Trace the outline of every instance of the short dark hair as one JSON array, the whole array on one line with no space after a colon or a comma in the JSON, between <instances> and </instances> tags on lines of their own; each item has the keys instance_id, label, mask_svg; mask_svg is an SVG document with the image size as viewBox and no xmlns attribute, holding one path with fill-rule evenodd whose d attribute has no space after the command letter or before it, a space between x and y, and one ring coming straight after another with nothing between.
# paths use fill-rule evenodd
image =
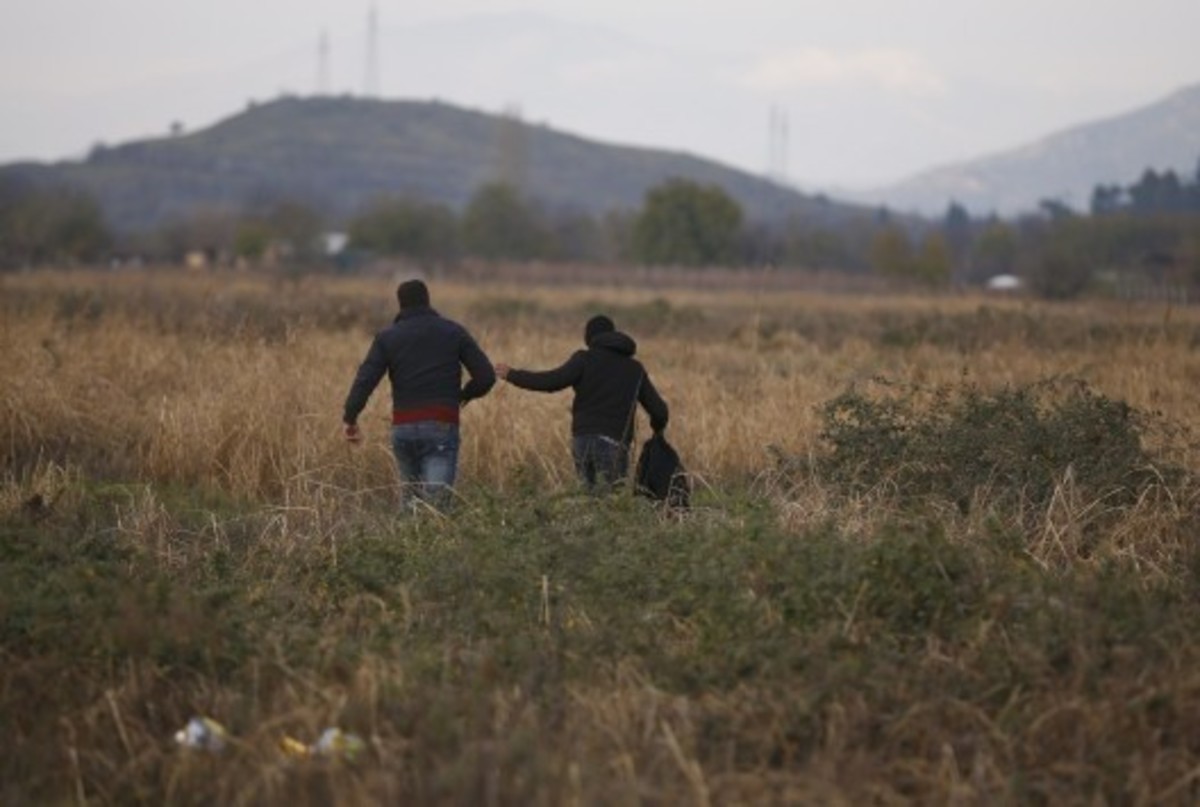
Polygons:
<instances>
[{"instance_id":1,"label":"short dark hair","mask_svg":"<svg viewBox=\"0 0 1200 807\"><path fill-rule=\"evenodd\" d=\"M398 287L396 294L399 305L402 310L417 307L426 307L430 305L430 297L428 289L424 282L420 280L415 279L402 282Z\"/></svg>"}]
</instances>

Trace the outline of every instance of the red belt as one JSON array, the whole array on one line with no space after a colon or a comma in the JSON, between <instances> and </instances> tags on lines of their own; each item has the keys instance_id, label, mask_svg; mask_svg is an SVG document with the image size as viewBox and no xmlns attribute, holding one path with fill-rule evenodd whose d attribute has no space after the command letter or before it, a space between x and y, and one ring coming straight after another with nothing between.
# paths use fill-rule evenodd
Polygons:
<instances>
[{"instance_id":1,"label":"red belt","mask_svg":"<svg viewBox=\"0 0 1200 807\"><path fill-rule=\"evenodd\" d=\"M393 411L392 420L393 425L397 425L423 421L435 421L455 424L459 424L459 407L443 405L431 405L423 407Z\"/></svg>"}]
</instances>

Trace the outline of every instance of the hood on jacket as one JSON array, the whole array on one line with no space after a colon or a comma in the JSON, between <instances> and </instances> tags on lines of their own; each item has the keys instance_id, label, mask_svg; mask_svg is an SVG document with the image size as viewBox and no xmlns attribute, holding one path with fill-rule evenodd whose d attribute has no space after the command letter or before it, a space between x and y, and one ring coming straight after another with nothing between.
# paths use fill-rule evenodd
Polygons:
<instances>
[{"instance_id":1,"label":"hood on jacket","mask_svg":"<svg viewBox=\"0 0 1200 807\"><path fill-rule=\"evenodd\" d=\"M608 316L600 314L592 317L586 322L584 333L584 341L585 345L590 345L592 339L601 334L616 331L615 326L612 320Z\"/></svg>"},{"instance_id":2,"label":"hood on jacket","mask_svg":"<svg viewBox=\"0 0 1200 807\"><path fill-rule=\"evenodd\" d=\"M637 348L636 343L631 337L619 331L612 331L595 335L589 343L589 348L608 350L624 356L634 357Z\"/></svg>"},{"instance_id":3,"label":"hood on jacket","mask_svg":"<svg viewBox=\"0 0 1200 807\"><path fill-rule=\"evenodd\" d=\"M393 323L397 323L403 320L411 319L415 317L426 316L431 316L440 317L437 311L429 306L414 306L403 309L394 316Z\"/></svg>"}]
</instances>

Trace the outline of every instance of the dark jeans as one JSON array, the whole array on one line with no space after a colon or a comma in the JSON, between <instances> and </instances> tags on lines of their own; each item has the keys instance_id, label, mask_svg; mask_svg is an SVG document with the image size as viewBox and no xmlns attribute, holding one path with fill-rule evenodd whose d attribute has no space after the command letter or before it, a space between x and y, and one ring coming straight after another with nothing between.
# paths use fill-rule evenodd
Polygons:
<instances>
[{"instance_id":1,"label":"dark jeans","mask_svg":"<svg viewBox=\"0 0 1200 807\"><path fill-rule=\"evenodd\" d=\"M409 507L418 499L442 510L449 504L457 470L457 460L460 442L458 425L436 421L422 421L392 426L392 445L402 481L401 503Z\"/></svg>"},{"instance_id":2,"label":"dark jeans","mask_svg":"<svg viewBox=\"0 0 1200 807\"><path fill-rule=\"evenodd\" d=\"M624 480L628 472L629 451L628 446L618 441L603 435L575 435L572 439L572 453L577 474L591 492L603 492L610 490Z\"/></svg>"}]
</instances>

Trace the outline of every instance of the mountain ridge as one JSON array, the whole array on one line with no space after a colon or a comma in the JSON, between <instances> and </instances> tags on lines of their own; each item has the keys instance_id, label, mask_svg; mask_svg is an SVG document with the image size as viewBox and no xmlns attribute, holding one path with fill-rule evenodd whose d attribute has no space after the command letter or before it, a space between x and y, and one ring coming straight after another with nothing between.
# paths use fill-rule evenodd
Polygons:
<instances>
[{"instance_id":1,"label":"mountain ridge","mask_svg":"<svg viewBox=\"0 0 1200 807\"><path fill-rule=\"evenodd\" d=\"M480 185L499 179L510 179L546 208L595 215L638 208L648 188L674 177L720 186L741 204L749 221L776 222L796 214L819 222L871 214L867 208L811 196L714 161L683 152L603 143L511 117L476 111L437 101L401 101L325 96L304 98L286 97L255 105L196 132L96 148L85 160L1 165L0 173L34 185L65 184L83 188L97 198L112 225L120 231L147 230L202 210L244 210L272 199L302 201L335 218L349 217L378 195L409 197L462 209Z\"/></svg>"},{"instance_id":2,"label":"mountain ridge","mask_svg":"<svg viewBox=\"0 0 1200 807\"><path fill-rule=\"evenodd\" d=\"M503 178L515 181L545 209L594 215L637 209L649 187L675 177L721 186L741 204L750 222L774 224L798 216L815 226L835 225L877 214L880 207L937 218L954 201L977 216L995 213L1006 216L1032 211L1046 198L1086 211L1096 185L1131 185L1149 168L1192 176L1200 159L1200 83L1128 112L1073 126L1014 148L934 168L874 191L808 192L684 151L603 142L540 124L433 100L381 100L347 96L284 97L255 104L195 132L96 147L86 159L0 164L0 178L31 186L71 185L94 194L115 230L127 232L151 229L203 210L244 212L274 200L297 200L341 221L378 196L404 196L462 209L481 184Z\"/></svg>"},{"instance_id":3,"label":"mountain ridge","mask_svg":"<svg viewBox=\"0 0 1200 807\"><path fill-rule=\"evenodd\" d=\"M898 182L870 191L845 194L846 198L932 215L943 213L952 201L962 205L975 214L1012 215L1035 210L1042 200L1053 200L1083 211L1089 207L1091 191L1099 184L1130 185L1137 181L1146 169L1192 174L1200 162L1200 82L1176 90L1161 99L1124 112L1069 127L1023 145L975 158L928 169Z\"/></svg>"}]
</instances>

